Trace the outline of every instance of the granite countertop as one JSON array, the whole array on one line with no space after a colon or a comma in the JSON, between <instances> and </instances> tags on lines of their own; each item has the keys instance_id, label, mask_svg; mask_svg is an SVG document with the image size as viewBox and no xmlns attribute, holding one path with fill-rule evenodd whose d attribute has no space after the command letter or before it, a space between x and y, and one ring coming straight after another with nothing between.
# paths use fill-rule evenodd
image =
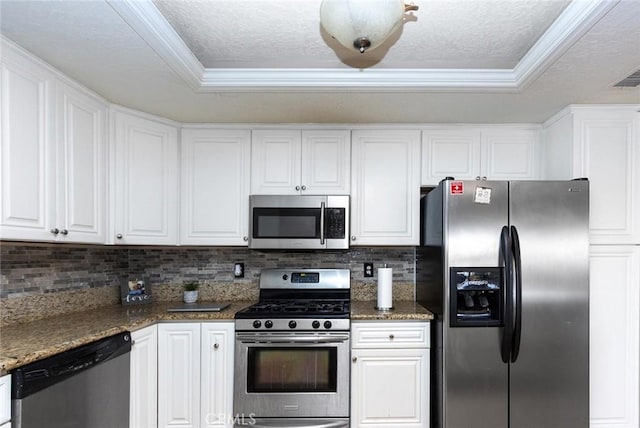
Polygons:
<instances>
[{"instance_id":1,"label":"granite countertop","mask_svg":"<svg viewBox=\"0 0 640 428\"><path fill-rule=\"evenodd\" d=\"M394 307L388 311L380 311L375 308L377 301L351 301L351 321L374 320L413 320L417 321L422 320L430 320L434 319L434 315L428 310L415 301L393 301Z\"/></svg>"},{"instance_id":2,"label":"granite countertop","mask_svg":"<svg viewBox=\"0 0 640 428\"><path fill-rule=\"evenodd\" d=\"M180 306L182 302L155 302L148 305L126 306L118 305L106 306L91 310L47 318L31 322L3 327L0 331L0 375L13 369L56 354L124 331L133 331L158 322L167 321L232 321L236 312L254 303L250 301L235 301L227 308L219 312L202 312L168 313L167 308Z\"/></svg>"},{"instance_id":3,"label":"granite countertop","mask_svg":"<svg viewBox=\"0 0 640 428\"><path fill-rule=\"evenodd\" d=\"M149 305L129 306L113 305L90 310L53 317L31 322L3 327L0 331L0 375L21 366L124 331L133 331L158 322L167 321L232 321L236 312L254 303L250 301L233 301L228 308L219 312L167 312L168 308L181 305L175 302L155 302ZM393 310L383 312L375 310L376 301L352 301L351 320L433 320L433 314L423 307L412 301L395 301Z\"/></svg>"}]
</instances>

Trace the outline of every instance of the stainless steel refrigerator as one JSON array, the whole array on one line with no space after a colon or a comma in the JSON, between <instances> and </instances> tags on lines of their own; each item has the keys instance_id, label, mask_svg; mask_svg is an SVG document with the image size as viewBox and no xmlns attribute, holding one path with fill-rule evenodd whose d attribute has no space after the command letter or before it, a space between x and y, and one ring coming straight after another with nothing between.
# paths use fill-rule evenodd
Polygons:
<instances>
[{"instance_id":1,"label":"stainless steel refrigerator","mask_svg":"<svg viewBox=\"0 0 640 428\"><path fill-rule=\"evenodd\" d=\"M589 426L589 358L588 181L461 181L447 179L422 199L422 242L416 257L416 299L437 314L432 325L432 427L461 428L584 428Z\"/></svg>"}]
</instances>

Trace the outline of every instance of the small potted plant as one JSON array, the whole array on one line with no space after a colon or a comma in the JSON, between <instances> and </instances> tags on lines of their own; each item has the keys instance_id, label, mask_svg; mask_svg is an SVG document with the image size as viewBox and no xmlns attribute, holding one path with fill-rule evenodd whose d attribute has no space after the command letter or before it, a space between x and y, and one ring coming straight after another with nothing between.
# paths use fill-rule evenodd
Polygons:
<instances>
[{"instance_id":1,"label":"small potted plant","mask_svg":"<svg viewBox=\"0 0 640 428\"><path fill-rule=\"evenodd\" d=\"M183 301L186 303L195 303L198 298L198 292L199 282L188 282L183 285L184 290L183 295Z\"/></svg>"}]
</instances>

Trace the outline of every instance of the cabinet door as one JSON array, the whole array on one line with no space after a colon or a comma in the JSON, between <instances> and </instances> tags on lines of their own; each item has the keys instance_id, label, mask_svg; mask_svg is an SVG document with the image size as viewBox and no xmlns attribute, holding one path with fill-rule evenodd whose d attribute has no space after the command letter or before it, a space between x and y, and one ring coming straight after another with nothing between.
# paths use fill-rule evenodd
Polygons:
<instances>
[{"instance_id":1,"label":"cabinet door","mask_svg":"<svg viewBox=\"0 0 640 428\"><path fill-rule=\"evenodd\" d=\"M57 138L58 144L57 205L56 226L61 232L57 236L60 241L71 242L106 243L105 221L106 205L105 129L106 109L105 105L74 89L60 84L57 93Z\"/></svg>"},{"instance_id":2,"label":"cabinet door","mask_svg":"<svg viewBox=\"0 0 640 428\"><path fill-rule=\"evenodd\" d=\"M640 246L591 246L590 263L590 410L591 426L629 428L638 427L640 410L639 383L639 367L640 361L639 348L640 328L639 319L640 285L638 281L640 274Z\"/></svg>"},{"instance_id":3,"label":"cabinet door","mask_svg":"<svg viewBox=\"0 0 640 428\"><path fill-rule=\"evenodd\" d=\"M590 181L590 236L592 244L640 244L640 121L638 113L634 111L616 111L612 112L593 112L577 114L575 134L577 139L577 163L574 176L581 177L588 177Z\"/></svg>"},{"instance_id":4,"label":"cabinet door","mask_svg":"<svg viewBox=\"0 0 640 428\"><path fill-rule=\"evenodd\" d=\"M248 201L250 182L250 131L234 130L187 129L182 131L182 162L181 175L182 179L181 226L180 243L187 245L247 245L248 231Z\"/></svg>"},{"instance_id":5,"label":"cabinet door","mask_svg":"<svg viewBox=\"0 0 640 428\"><path fill-rule=\"evenodd\" d=\"M301 189L300 176L301 144L301 132L296 130L257 130L252 132L251 163L251 194L299 194Z\"/></svg>"},{"instance_id":6,"label":"cabinet door","mask_svg":"<svg viewBox=\"0 0 640 428\"><path fill-rule=\"evenodd\" d=\"M0 376L0 425L10 421L11 417L11 376L9 373L8 375Z\"/></svg>"},{"instance_id":7,"label":"cabinet door","mask_svg":"<svg viewBox=\"0 0 640 428\"><path fill-rule=\"evenodd\" d=\"M158 325L158 427L165 427L198 428L200 423L200 350L201 336L199 323L169 323Z\"/></svg>"},{"instance_id":8,"label":"cabinet door","mask_svg":"<svg viewBox=\"0 0 640 428\"><path fill-rule=\"evenodd\" d=\"M350 132L337 130L320 130L316 131L302 131L301 189L303 194L320 195L348 195L350 191Z\"/></svg>"},{"instance_id":9,"label":"cabinet door","mask_svg":"<svg viewBox=\"0 0 640 428\"><path fill-rule=\"evenodd\" d=\"M233 413L234 357L234 323L202 323L202 333L201 366L202 370L201 381L201 406L200 427L233 427L233 421L231 417Z\"/></svg>"},{"instance_id":10,"label":"cabinet door","mask_svg":"<svg viewBox=\"0 0 640 428\"><path fill-rule=\"evenodd\" d=\"M375 427L380 428L429 428L429 349L353 349L352 353L351 394L351 428Z\"/></svg>"},{"instance_id":11,"label":"cabinet door","mask_svg":"<svg viewBox=\"0 0 640 428\"><path fill-rule=\"evenodd\" d=\"M50 233L54 223L55 159L53 125L53 81L47 73L3 44L0 85L2 94L0 108L1 119L0 166L1 190L0 213L0 239L36 240L41 241L54 240L56 236Z\"/></svg>"},{"instance_id":12,"label":"cabinet door","mask_svg":"<svg viewBox=\"0 0 640 428\"><path fill-rule=\"evenodd\" d=\"M511 129L483 131L481 137L481 177L490 180L529 180L539 178L539 158L538 154L539 148L539 131L533 130Z\"/></svg>"},{"instance_id":13,"label":"cabinet door","mask_svg":"<svg viewBox=\"0 0 640 428\"><path fill-rule=\"evenodd\" d=\"M420 156L420 132L408 130L357 130L352 133L352 215L351 219L352 235L352 245L419 245Z\"/></svg>"},{"instance_id":14,"label":"cabinet door","mask_svg":"<svg viewBox=\"0 0 640 428\"><path fill-rule=\"evenodd\" d=\"M422 134L422 174L421 185L426 186L437 186L439 182L448 176L461 180L473 180L480 176L480 134L479 130L455 129L441 130L424 130Z\"/></svg>"},{"instance_id":15,"label":"cabinet door","mask_svg":"<svg viewBox=\"0 0 640 428\"><path fill-rule=\"evenodd\" d=\"M177 128L120 112L115 113L115 164L113 170L115 185L115 244L177 244L178 216L178 157Z\"/></svg>"},{"instance_id":16,"label":"cabinet door","mask_svg":"<svg viewBox=\"0 0 640 428\"><path fill-rule=\"evenodd\" d=\"M158 386L158 347L157 324L135 331L131 332L132 344L130 359L131 363L130 368L131 372L130 385L130 427L143 428L157 428L158 424L157 414Z\"/></svg>"}]
</instances>

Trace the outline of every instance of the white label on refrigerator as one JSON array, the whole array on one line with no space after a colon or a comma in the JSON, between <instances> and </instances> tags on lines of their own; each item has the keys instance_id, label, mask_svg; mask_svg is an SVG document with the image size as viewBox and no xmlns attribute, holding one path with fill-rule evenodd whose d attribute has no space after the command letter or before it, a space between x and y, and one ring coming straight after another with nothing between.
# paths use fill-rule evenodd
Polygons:
<instances>
[{"instance_id":1,"label":"white label on refrigerator","mask_svg":"<svg viewBox=\"0 0 640 428\"><path fill-rule=\"evenodd\" d=\"M491 188L481 187L476 187L475 189L474 202L480 204L490 204L491 200Z\"/></svg>"}]
</instances>

